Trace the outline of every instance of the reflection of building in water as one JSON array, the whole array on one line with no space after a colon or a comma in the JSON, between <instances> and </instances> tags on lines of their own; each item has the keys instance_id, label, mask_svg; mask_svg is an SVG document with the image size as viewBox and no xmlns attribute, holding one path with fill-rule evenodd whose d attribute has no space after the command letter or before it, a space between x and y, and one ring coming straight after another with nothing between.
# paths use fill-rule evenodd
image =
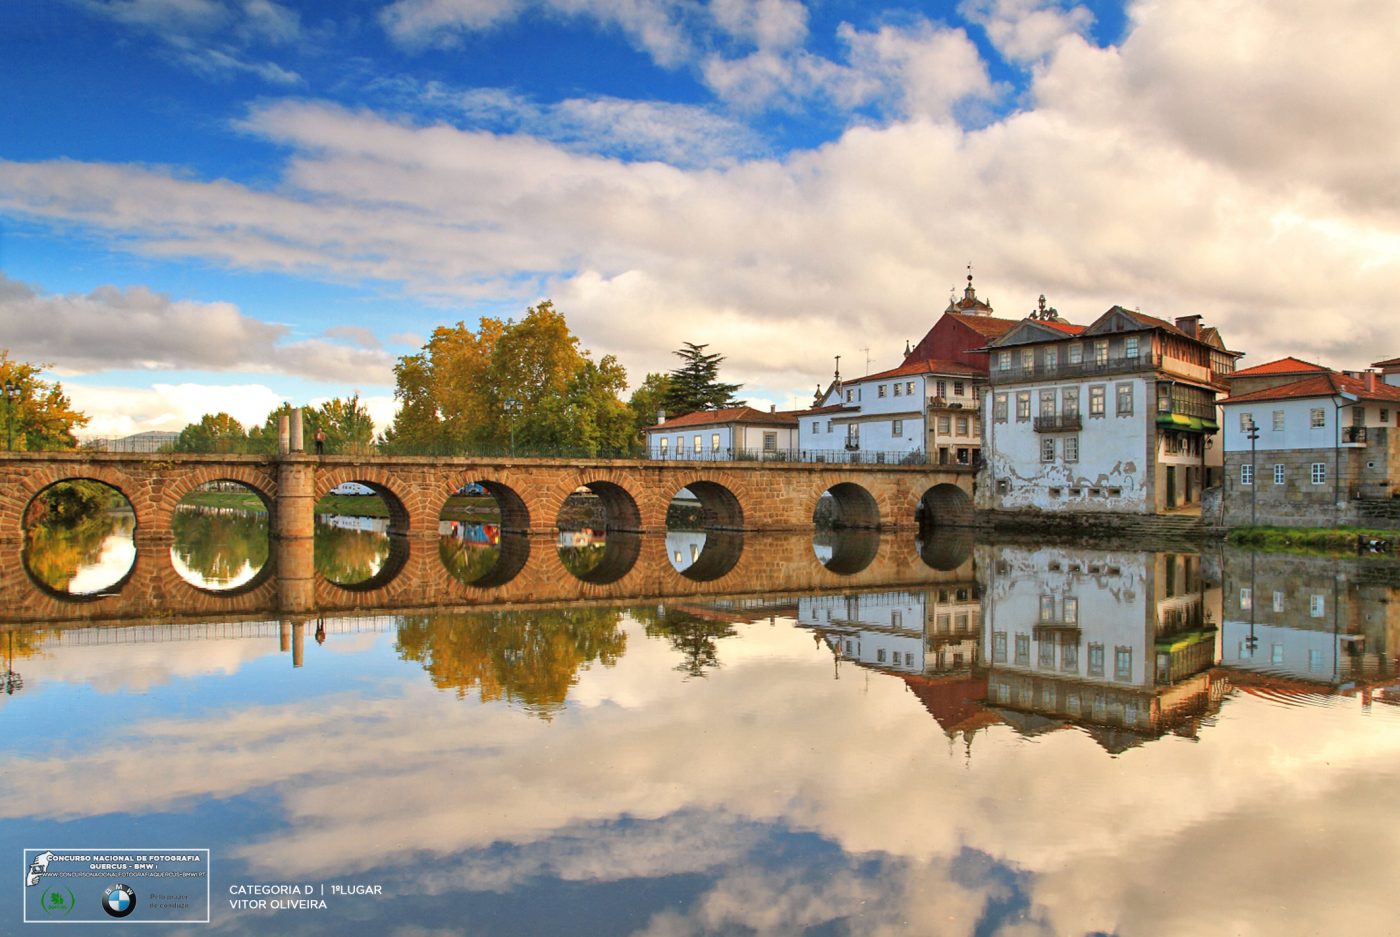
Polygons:
<instances>
[{"instance_id":1,"label":"reflection of building in water","mask_svg":"<svg viewBox=\"0 0 1400 937\"><path fill-rule=\"evenodd\" d=\"M1032 734L1073 723L1085 726L1107 750L1118 751L1169 731L1194 736L1200 717L1217 705L1229 685L1210 669L1214 661L1217 592L1202 582L1199 554L1120 552L1075 548L978 547L978 569L985 578L982 662L988 669L987 699L1015 729Z\"/></svg>"},{"instance_id":2,"label":"reflection of building in water","mask_svg":"<svg viewBox=\"0 0 1400 937\"><path fill-rule=\"evenodd\" d=\"M606 544L606 536L604 531L586 528L579 530L559 530L558 535L558 546L562 548L596 546L602 546Z\"/></svg>"},{"instance_id":3,"label":"reflection of building in water","mask_svg":"<svg viewBox=\"0 0 1400 937\"><path fill-rule=\"evenodd\" d=\"M382 533L387 533L389 529L389 522L388 518L365 517L337 514L321 514L317 516L317 523L330 527L349 530Z\"/></svg>"},{"instance_id":4,"label":"reflection of building in water","mask_svg":"<svg viewBox=\"0 0 1400 937\"><path fill-rule=\"evenodd\" d=\"M704 548L707 534L703 531L671 530L666 533L666 551L674 568L678 571L683 571L696 562Z\"/></svg>"},{"instance_id":5,"label":"reflection of building in water","mask_svg":"<svg viewBox=\"0 0 1400 937\"><path fill-rule=\"evenodd\" d=\"M798 624L818 630L839 660L905 674L967 672L976 661L980 617L976 583L971 581L923 591L864 593L802 597L798 604Z\"/></svg>"},{"instance_id":6,"label":"reflection of building in water","mask_svg":"<svg viewBox=\"0 0 1400 937\"><path fill-rule=\"evenodd\" d=\"M1221 665L1232 670L1258 673L1346 690L1395 680L1400 649L1400 611L1394 602L1395 588L1366 563L1351 560L1228 551L1224 565Z\"/></svg>"}]
</instances>

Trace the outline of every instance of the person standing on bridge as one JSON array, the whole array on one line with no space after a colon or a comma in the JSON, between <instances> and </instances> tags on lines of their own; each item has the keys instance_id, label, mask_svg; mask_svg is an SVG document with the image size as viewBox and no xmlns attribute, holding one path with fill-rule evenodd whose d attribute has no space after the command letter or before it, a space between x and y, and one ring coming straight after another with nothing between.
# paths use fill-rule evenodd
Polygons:
<instances>
[{"instance_id":1,"label":"person standing on bridge","mask_svg":"<svg viewBox=\"0 0 1400 937\"><path fill-rule=\"evenodd\" d=\"M323 428L318 427L315 434L315 443L316 455L324 455L325 433Z\"/></svg>"}]
</instances>

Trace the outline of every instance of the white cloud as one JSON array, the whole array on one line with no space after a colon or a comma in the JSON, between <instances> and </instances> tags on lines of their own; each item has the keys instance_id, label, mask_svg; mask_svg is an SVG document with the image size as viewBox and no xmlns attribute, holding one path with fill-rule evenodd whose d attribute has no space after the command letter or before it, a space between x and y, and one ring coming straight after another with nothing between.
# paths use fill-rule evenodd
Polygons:
<instances>
[{"instance_id":1,"label":"white cloud","mask_svg":"<svg viewBox=\"0 0 1400 937\"><path fill-rule=\"evenodd\" d=\"M1051 53L1062 39L1072 35L1083 35L1095 20L1091 11L1081 6L1065 7L1054 0L963 0L958 9L961 15L984 28L992 44L1009 61L1027 63L1039 60Z\"/></svg>"},{"instance_id":2,"label":"white cloud","mask_svg":"<svg viewBox=\"0 0 1400 937\"><path fill-rule=\"evenodd\" d=\"M710 12L718 26L735 39L748 42L760 48L783 48L801 44L807 36L807 7L797 0L710 0Z\"/></svg>"},{"instance_id":3,"label":"white cloud","mask_svg":"<svg viewBox=\"0 0 1400 937\"><path fill-rule=\"evenodd\" d=\"M273 372L331 381L359 381L380 385L392 384L391 359L387 353L364 346L355 348L318 339L288 341L290 329L245 316L233 303L178 300L137 285L126 289L102 285L86 294L48 295L0 273L0 331L13 355L19 359L51 362L66 374L121 369L153 370L186 369Z\"/></svg>"},{"instance_id":4,"label":"white cloud","mask_svg":"<svg viewBox=\"0 0 1400 937\"><path fill-rule=\"evenodd\" d=\"M258 384L209 385L192 383L173 384L157 383L147 389L71 383L64 383L64 389L77 409L89 415L91 419L81 435L85 438L117 438L145 431L177 431L211 413L227 412L245 427L262 424L268 414L283 402L285 397L267 386Z\"/></svg>"}]
</instances>

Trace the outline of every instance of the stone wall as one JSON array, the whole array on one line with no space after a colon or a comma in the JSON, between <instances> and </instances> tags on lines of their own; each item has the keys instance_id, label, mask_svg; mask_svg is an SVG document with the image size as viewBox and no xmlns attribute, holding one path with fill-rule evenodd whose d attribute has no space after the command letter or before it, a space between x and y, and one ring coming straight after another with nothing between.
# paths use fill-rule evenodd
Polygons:
<instances>
[{"instance_id":1,"label":"stone wall","mask_svg":"<svg viewBox=\"0 0 1400 937\"><path fill-rule=\"evenodd\" d=\"M1400 513L1392 506L1392 467L1400 465L1395 451L1400 445L1400 433L1386 428L1370 428L1367 445L1288 450L1227 451L1223 489L1223 518L1226 526L1268 525L1316 527L1347 526L1375 526L1400 527ZM1241 484L1241 466L1254 464L1254 485ZM1323 465L1327 476L1321 485L1312 482L1312 466L1316 463ZM1283 465L1283 484L1275 484L1276 465Z\"/></svg>"}]
</instances>

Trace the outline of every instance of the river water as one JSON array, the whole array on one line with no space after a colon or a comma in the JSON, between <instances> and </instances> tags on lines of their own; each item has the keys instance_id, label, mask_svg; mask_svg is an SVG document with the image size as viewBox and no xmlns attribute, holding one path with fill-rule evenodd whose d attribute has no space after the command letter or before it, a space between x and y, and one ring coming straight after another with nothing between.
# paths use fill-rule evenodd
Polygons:
<instances>
[{"instance_id":1,"label":"river water","mask_svg":"<svg viewBox=\"0 0 1400 937\"><path fill-rule=\"evenodd\" d=\"M1282 557L1237 551L973 542L964 535L789 538L780 543L683 532L625 553L700 569L713 546L786 558L739 582L722 572L690 591L564 602L497 601L492 586L443 608L336 610L291 621L274 613L208 611L220 591L243 596L267 575L266 521L233 513L193 512L161 548L206 604L123 618L134 554L128 521L31 545L4 568L48 596L71 593L72 618L0 623L7 693L0 697L0 853L15 864L0 892L0 934L25 932L24 850L209 849L210 924L166 925L160 933L383 935L731 935L1325 934L1394 932L1392 844L1400 830L1400 577L1389 562ZM318 574L350 588L383 576L395 554L381 523L324 518L315 548ZM475 582L506 554L495 529L445 523L438 549L454 581ZM610 537L575 532L558 542L560 582L607 567ZM45 913L46 932L91 933L68 919L98 905L120 874L102 872L72 888L75 911ZM316 899L268 898L265 907L233 906L262 885L305 887ZM115 609L107 619L85 613L99 597ZM153 903L138 885L132 923Z\"/></svg>"}]
</instances>

